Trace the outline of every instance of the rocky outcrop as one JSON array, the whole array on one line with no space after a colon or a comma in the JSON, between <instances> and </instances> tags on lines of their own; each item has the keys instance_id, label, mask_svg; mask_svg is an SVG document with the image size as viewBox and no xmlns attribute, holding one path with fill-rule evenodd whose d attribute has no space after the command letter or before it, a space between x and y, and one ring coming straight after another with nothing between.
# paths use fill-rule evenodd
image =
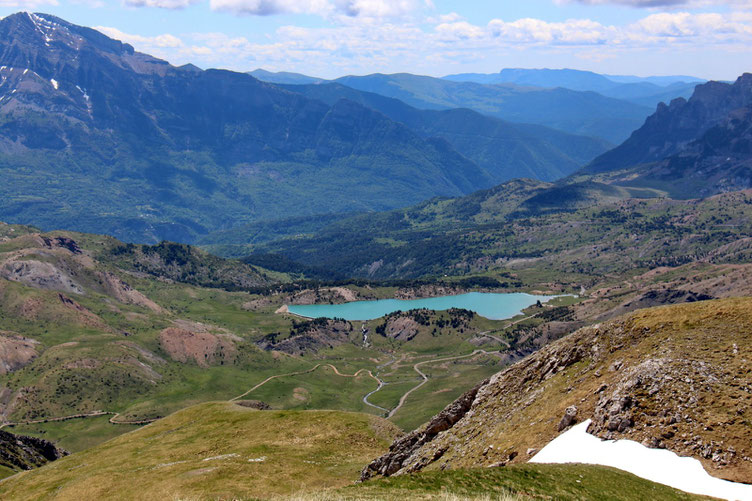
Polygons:
<instances>
[{"instance_id":1,"label":"rocky outcrop","mask_svg":"<svg viewBox=\"0 0 752 501\"><path fill-rule=\"evenodd\" d=\"M405 288L401 288L396 291L394 295L395 299L408 300L422 298L426 298L461 294L468 291L455 286L449 286L430 284L425 284L415 287Z\"/></svg>"},{"instance_id":2,"label":"rocky outcrop","mask_svg":"<svg viewBox=\"0 0 752 501\"><path fill-rule=\"evenodd\" d=\"M243 407L250 408L258 410L269 410L272 408L268 404L262 401L256 400L240 400L233 402L237 405Z\"/></svg>"},{"instance_id":3,"label":"rocky outcrop","mask_svg":"<svg viewBox=\"0 0 752 501\"><path fill-rule=\"evenodd\" d=\"M83 287L74 280L65 272L50 263L31 259L25 259L21 260L10 260L5 262L0 270L0 277L32 287L47 290L54 290L67 293L80 294L84 293Z\"/></svg>"},{"instance_id":4,"label":"rocky outcrop","mask_svg":"<svg viewBox=\"0 0 752 501\"><path fill-rule=\"evenodd\" d=\"M641 309L671 304L687 303L714 299L714 297L704 293L687 290L673 289L662 289L650 290L641 294L637 297L625 302L607 313L600 319L603 320Z\"/></svg>"},{"instance_id":5,"label":"rocky outcrop","mask_svg":"<svg viewBox=\"0 0 752 501\"><path fill-rule=\"evenodd\" d=\"M13 470L29 470L38 467L67 455L68 452L59 448L53 443L43 439L14 434L0 430L0 465L4 466Z\"/></svg>"},{"instance_id":6,"label":"rocky outcrop","mask_svg":"<svg viewBox=\"0 0 752 501\"><path fill-rule=\"evenodd\" d=\"M361 476L361 481L365 481L375 475L390 476L400 471L409 472L419 470L428 464L440 458L444 451L440 449L436 450L434 454L420 462L412 463L409 467L405 468L408 460L424 445L430 442L440 433L448 430L468 413L479 390L487 382L485 382L464 394L446 408L421 429L412 432L394 442L390 447L388 453L376 459L363 469Z\"/></svg>"},{"instance_id":7,"label":"rocky outcrop","mask_svg":"<svg viewBox=\"0 0 752 501\"><path fill-rule=\"evenodd\" d=\"M328 288L306 289L291 295L287 298L286 302L293 305L331 304L340 304L365 299L357 292L345 287L332 287Z\"/></svg>"},{"instance_id":8,"label":"rocky outcrop","mask_svg":"<svg viewBox=\"0 0 752 501\"><path fill-rule=\"evenodd\" d=\"M256 343L261 349L268 351L279 351L298 356L308 353L314 353L322 349L331 348L349 342L353 327L351 323L347 321L321 318L296 324L291 331L288 337L280 339L281 335L277 333L270 334Z\"/></svg>"},{"instance_id":9,"label":"rocky outcrop","mask_svg":"<svg viewBox=\"0 0 752 501\"><path fill-rule=\"evenodd\" d=\"M584 171L589 172L598 172L613 171L641 164L659 161L682 152L691 142L700 138L710 129L724 122L734 111L752 106L752 74L746 73L738 78L733 84L712 81L698 86L690 99L676 98L668 105L660 102L655 113L647 118L644 125L633 133L630 138L619 146L595 159Z\"/></svg>"},{"instance_id":10,"label":"rocky outcrop","mask_svg":"<svg viewBox=\"0 0 752 501\"><path fill-rule=\"evenodd\" d=\"M403 316L399 316L395 318L389 318L386 323L384 335L389 338L401 341L410 341L418 334L420 325L412 318Z\"/></svg>"},{"instance_id":11,"label":"rocky outcrop","mask_svg":"<svg viewBox=\"0 0 752 501\"><path fill-rule=\"evenodd\" d=\"M566 409L564 414L558 426L558 431L560 432L571 426L576 422L577 410L577 406L571 406Z\"/></svg>"}]
</instances>

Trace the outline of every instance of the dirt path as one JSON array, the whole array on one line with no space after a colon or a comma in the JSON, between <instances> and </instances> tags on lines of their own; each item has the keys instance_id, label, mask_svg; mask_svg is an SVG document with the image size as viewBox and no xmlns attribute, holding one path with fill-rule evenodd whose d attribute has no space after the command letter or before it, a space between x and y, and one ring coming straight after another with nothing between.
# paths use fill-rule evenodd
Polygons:
<instances>
[{"instance_id":1,"label":"dirt path","mask_svg":"<svg viewBox=\"0 0 752 501\"><path fill-rule=\"evenodd\" d=\"M18 422L4 422L0 425L0 429L7 426L13 426L45 423L50 422L56 422L93 417L98 417L106 415L114 415L117 413L102 411L95 411L91 412L60 417L47 418Z\"/></svg>"},{"instance_id":2,"label":"dirt path","mask_svg":"<svg viewBox=\"0 0 752 501\"><path fill-rule=\"evenodd\" d=\"M506 341L496 336L494 336L488 333L492 331L485 331L487 332L482 332L478 335L483 337L487 337L493 339L507 347L509 349L511 348L510 344Z\"/></svg>"},{"instance_id":3,"label":"dirt path","mask_svg":"<svg viewBox=\"0 0 752 501\"><path fill-rule=\"evenodd\" d=\"M422 365L466 358L481 354L489 354L494 353L479 349L465 355L427 360L414 364L413 368L422 379L420 383L403 394L397 406L391 410L382 407L369 402L368 398L388 384L367 369L360 369L353 374L342 374L337 367L332 364L318 364L307 370L270 376L240 395L229 399L230 403L241 399L272 380L280 378L301 375L313 372L323 366L330 367L337 376L353 378L365 373L378 383L378 387L364 396L361 400L367 405L387 413L387 418L391 418L403 405L409 395L416 391L429 381L428 376L419 369ZM107 421L114 425L143 425L151 423L160 418L152 418L141 420L118 421L119 413L108 411L94 411L92 412L59 417L45 418L20 422L6 422L0 423L0 430L4 427L65 421L75 419L81 419L109 415L113 416ZM391 365L404 358L394 359L377 367L377 370ZM494 339L508 346L505 341L484 332L480 334Z\"/></svg>"},{"instance_id":4,"label":"dirt path","mask_svg":"<svg viewBox=\"0 0 752 501\"><path fill-rule=\"evenodd\" d=\"M230 399L229 401L232 402L240 399L244 397L260 387L264 385L270 381L278 378L291 376L300 375L312 372L321 366L321 364L317 364L317 365L310 369L303 371L296 372L271 376L266 379L242 394Z\"/></svg>"},{"instance_id":5,"label":"dirt path","mask_svg":"<svg viewBox=\"0 0 752 501\"><path fill-rule=\"evenodd\" d=\"M472 352L472 353L465 355L428 360L414 364L413 369L420 375L423 380L417 385L408 391L401 397L397 406L389 412L387 418L391 418L403 405L409 395L420 388L428 382L429 380L428 376L420 370L420 366L427 364L459 359L471 357L480 354L488 354L493 353L479 349Z\"/></svg>"},{"instance_id":6,"label":"dirt path","mask_svg":"<svg viewBox=\"0 0 752 501\"><path fill-rule=\"evenodd\" d=\"M54 417L18 422L4 422L0 424L0 429L1 429L7 426L17 426L35 424L39 424L51 422L61 422L76 419L80 419L110 415L113 416L108 420L111 424L118 425L137 425L148 424L155 421L160 418L152 418L140 420L122 421L117 421L117 419L120 415L119 413L108 411L93 411L91 412L59 417Z\"/></svg>"}]
</instances>

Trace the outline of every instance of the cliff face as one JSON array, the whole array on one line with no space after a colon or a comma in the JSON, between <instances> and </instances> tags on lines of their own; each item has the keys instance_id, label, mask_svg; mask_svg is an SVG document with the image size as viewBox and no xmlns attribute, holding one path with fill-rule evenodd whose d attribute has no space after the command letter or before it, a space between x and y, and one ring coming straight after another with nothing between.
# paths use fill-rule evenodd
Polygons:
<instances>
[{"instance_id":1,"label":"cliff face","mask_svg":"<svg viewBox=\"0 0 752 501\"><path fill-rule=\"evenodd\" d=\"M738 78L733 84L710 82L697 86L694 93L690 99L677 98L668 105L660 102L655 113L621 145L595 159L591 164L583 170L587 173L599 173L619 170L662 160L682 152L690 143L701 138L709 130L727 121L732 113L752 106L752 74L746 73Z\"/></svg>"},{"instance_id":2,"label":"cliff face","mask_svg":"<svg viewBox=\"0 0 752 501\"><path fill-rule=\"evenodd\" d=\"M0 466L4 466L13 470L29 470L38 467L67 455L68 452L59 448L54 444L46 440L27 436L17 435L0 430Z\"/></svg>"},{"instance_id":3,"label":"cliff face","mask_svg":"<svg viewBox=\"0 0 752 501\"><path fill-rule=\"evenodd\" d=\"M526 461L561 432L584 419L593 419L589 432L603 438L628 439L697 458L712 475L737 481L752 482L752 432L745 418L752 410L752 361L748 355L752 346L752 298L700 302L643 310L609 322L584 328L550 345L486 381L457 400L424 427L395 442L388 453L365 468L363 478L379 475L392 475L427 469L488 467Z\"/></svg>"}]
</instances>

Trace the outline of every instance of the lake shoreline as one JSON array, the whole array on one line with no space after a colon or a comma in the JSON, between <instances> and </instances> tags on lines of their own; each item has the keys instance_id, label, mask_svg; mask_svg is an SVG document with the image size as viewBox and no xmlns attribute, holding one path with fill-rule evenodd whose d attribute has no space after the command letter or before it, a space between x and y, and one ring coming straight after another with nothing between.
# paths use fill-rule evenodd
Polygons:
<instances>
[{"instance_id":1,"label":"lake shoreline","mask_svg":"<svg viewBox=\"0 0 752 501\"><path fill-rule=\"evenodd\" d=\"M349 321L370 321L400 311L407 311L419 309L426 309L436 311L444 311L455 308L469 310L489 320L505 320L521 314L523 310L540 302L545 303L565 295L540 295L525 293L498 293L471 292L462 294L417 299L386 299L355 301L337 304L286 305L286 313L310 320L316 318L342 318Z\"/></svg>"}]
</instances>

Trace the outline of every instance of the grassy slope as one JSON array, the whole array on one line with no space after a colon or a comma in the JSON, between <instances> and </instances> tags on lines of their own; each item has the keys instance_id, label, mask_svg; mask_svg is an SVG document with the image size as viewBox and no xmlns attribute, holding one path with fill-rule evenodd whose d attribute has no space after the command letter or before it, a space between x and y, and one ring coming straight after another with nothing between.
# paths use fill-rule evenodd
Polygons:
<instances>
[{"instance_id":1,"label":"grassy slope","mask_svg":"<svg viewBox=\"0 0 752 501\"><path fill-rule=\"evenodd\" d=\"M0 498L22 500L57 499L61 500L100 499L182 499L248 498L290 493L302 489L318 489L344 486L356 479L363 464L382 451L397 432L394 426L379 418L362 414L328 411L258 411L227 403L207 403L183 410L139 430L126 434L88 451L76 454L37 470L23 473L0 483ZM264 461L248 461L264 457Z\"/></svg>"},{"instance_id":2,"label":"grassy slope","mask_svg":"<svg viewBox=\"0 0 752 501\"><path fill-rule=\"evenodd\" d=\"M137 246L126 252L111 252L122 245L110 237L62 232L46 235L73 238L83 250L83 254L71 254L68 250L44 248L31 228L0 226L0 263L21 251L28 260L46 262L71 275L86 289L84 294L66 293L90 314L86 317L61 302L58 292L0 279L0 329L37 340L38 358L12 374L0 375L0 383L18 397L3 401L5 419L14 422L60 417L101 410L121 413L119 420L156 418L200 402L235 397L273 375L302 371L323 363L317 371L300 376L275 379L248 395L283 409L332 409L382 413L362 403L362 396L376 388L376 381L363 373L357 379L335 375L325 364L332 363L344 374L353 374L361 369L371 370L392 359L404 358L400 370L392 376L389 368L379 371L384 380L403 384L388 385L373 397L385 408L395 408L402 394L419 382L412 363L430 357L470 354L477 347L467 342L476 332L497 329L502 323L476 317L461 329L446 326L436 335L431 334L439 320L449 322L448 312L430 314L430 321L411 342L401 342L371 334L372 346L363 349L359 323L355 323L350 342L301 357L261 351L253 343L272 332L284 339L296 320L273 312L289 299L284 293L264 296L240 291L233 292L176 281L223 284L225 279L259 278L264 275L243 272L241 265L191 251L185 246L160 246L145 259L145 248ZM211 332L231 335L237 352L231 363L207 367L173 361L159 343L159 332L176 322L200 323ZM407 428L421 423L471 385L502 368L497 362L461 363L451 370L460 376L443 378L442 386L423 395L428 385L415 393L395 417L396 423ZM11 426L8 430L54 440L72 451L80 451L132 429L128 426L108 424L107 418L96 418ZM162 312L119 301L101 287L99 272L112 272L162 308ZM354 288L358 292L383 297L393 296L397 288ZM367 323L372 333L382 320ZM259 307L246 306L257 300ZM176 262L188 263L182 269Z\"/></svg>"},{"instance_id":3,"label":"grassy slope","mask_svg":"<svg viewBox=\"0 0 752 501\"><path fill-rule=\"evenodd\" d=\"M387 500L410 499L485 499L508 495L513 499L555 499L674 500L696 498L613 469L573 465L528 465L482 470L431 472L374 481L346 488L357 477L362 464L384 450L397 429L382 419L362 414L327 411L257 411L227 403L208 403L185 409L146 427L111 440L90 450L75 454L39 469L19 474L0 483L0 497L13 500L144 499L240 499L278 497L293 499L372 499Z\"/></svg>"},{"instance_id":4,"label":"grassy slope","mask_svg":"<svg viewBox=\"0 0 752 501\"><path fill-rule=\"evenodd\" d=\"M383 500L422 499L504 499L507 495L511 500L550 499L565 501L605 500L616 501L658 501L708 499L704 497L692 495L642 479L622 471L604 467L580 465L543 465L525 464L502 468L432 472L381 479L334 491L329 499Z\"/></svg>"}]
</instances>

